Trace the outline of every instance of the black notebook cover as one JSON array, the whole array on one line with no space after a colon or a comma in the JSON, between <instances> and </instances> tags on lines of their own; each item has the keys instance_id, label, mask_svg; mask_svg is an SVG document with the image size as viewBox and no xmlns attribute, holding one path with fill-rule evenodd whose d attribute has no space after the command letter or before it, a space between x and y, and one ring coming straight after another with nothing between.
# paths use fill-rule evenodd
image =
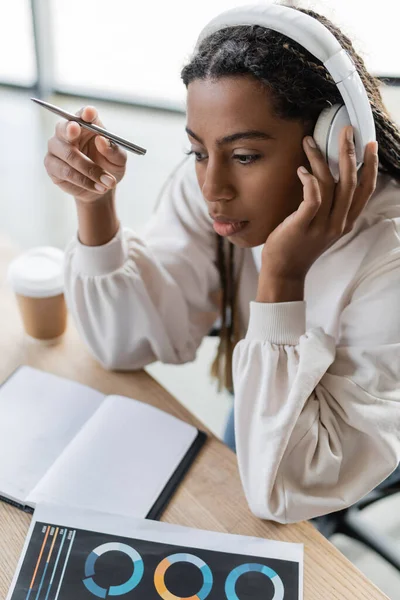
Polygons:
<instances>
[{"instance_id":1,"label":"black notebook cover","mask_svg":"<svg viewBox=\"0 0 400 600\"><path fill-rule=\"evenodd\" d=\"M152 507L146 517L147 519L158 520L162 514L173 494L189 469L194 460L205 442L207 438L206 434L202 431L199 430L196 438L186 454Z\"/></svg>"}]
</instances>

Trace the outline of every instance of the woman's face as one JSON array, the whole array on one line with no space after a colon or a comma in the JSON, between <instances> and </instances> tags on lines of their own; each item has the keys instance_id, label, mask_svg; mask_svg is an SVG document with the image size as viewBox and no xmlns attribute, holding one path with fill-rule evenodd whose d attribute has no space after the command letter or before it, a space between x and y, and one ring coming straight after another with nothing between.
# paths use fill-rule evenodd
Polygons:
<instances>
[{"instance_id":1,"label":"woman's face","mask_svg":"<svg viewBox=\"0 0 400 600\"><path fill-rule=\"evenodd\" d=\"M274 116L268 91L250 76L224 77L216 81L206 80L195 80L189 84L187 99L187 130L192 150L196 155L196 169L198 181L210 216L247 222L242 228L241 224L234 226L238 231L234 232L232 227L214 221L214 227L219 234L228 237L231 242L240 247L253 247L264 243L272 231L288 216L297 209L302 200L302 185L297 175L297 168L302 165L309 167L309 163L302 146L303 137L310 132L301 121L283 120Z\"/></svg>"}]
</instances>

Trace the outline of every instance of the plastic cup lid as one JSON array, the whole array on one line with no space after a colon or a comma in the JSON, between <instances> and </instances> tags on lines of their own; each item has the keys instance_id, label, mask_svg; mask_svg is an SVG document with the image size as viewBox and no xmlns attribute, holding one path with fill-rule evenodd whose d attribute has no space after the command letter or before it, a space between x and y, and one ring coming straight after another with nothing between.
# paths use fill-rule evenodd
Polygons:
<instances>
[{"instance_id":1,"label":"plastic cup lid","mask_svg":"<svg viewBox=\"0 0 400 600\"><path fill-rule=\"evenodd\" d=\"M39 298L50 297L63 293L64 289L63 264L64 252L55 247L38 247L30 250L13 260L10 265L8 271L8 281L16 293L23 296Z\"/></svg>"}]
</instances>

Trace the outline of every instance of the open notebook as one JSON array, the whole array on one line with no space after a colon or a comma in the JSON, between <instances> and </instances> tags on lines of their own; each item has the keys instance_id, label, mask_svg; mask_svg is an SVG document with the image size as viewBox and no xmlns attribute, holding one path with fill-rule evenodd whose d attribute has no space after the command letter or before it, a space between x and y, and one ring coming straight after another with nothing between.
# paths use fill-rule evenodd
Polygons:
<instances>
[{"instance_id":1,"label":"open notebook","mask_svg":"<svg viewBox=\"0 0 400 600\"><path fill-rule=\"evenodd\" d=\"M160 410L135 400L119 396L106 396L84 385L25 366L18 368L0 388L0 498L27 510L32 510L38 502L48 502L62 506L102 511L123 515L156 519L161 513L174 490L205 440L205 434L194 427Z\"/></svg>"}]
</instances>

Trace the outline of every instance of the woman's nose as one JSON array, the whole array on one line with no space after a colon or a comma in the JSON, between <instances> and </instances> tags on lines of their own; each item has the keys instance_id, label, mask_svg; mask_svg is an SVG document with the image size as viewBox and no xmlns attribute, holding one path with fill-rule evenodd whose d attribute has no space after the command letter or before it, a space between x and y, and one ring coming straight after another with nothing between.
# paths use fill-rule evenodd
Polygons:
<instances>
[{"instance_id":1,"label":"woman's nose","mask_svg":"<svg viewBox=\"0 0 400 600\"><path fill-rule=\"evenodd\" d=\"M202 187L202 193L206 201L211 202L215 202L228 201L233 199L235 195L234 189L231 183L230 183L228 174L221 167L215 166L210 166L210 162L207 167L205 176Z\"/></svg>"}]
</instances>

